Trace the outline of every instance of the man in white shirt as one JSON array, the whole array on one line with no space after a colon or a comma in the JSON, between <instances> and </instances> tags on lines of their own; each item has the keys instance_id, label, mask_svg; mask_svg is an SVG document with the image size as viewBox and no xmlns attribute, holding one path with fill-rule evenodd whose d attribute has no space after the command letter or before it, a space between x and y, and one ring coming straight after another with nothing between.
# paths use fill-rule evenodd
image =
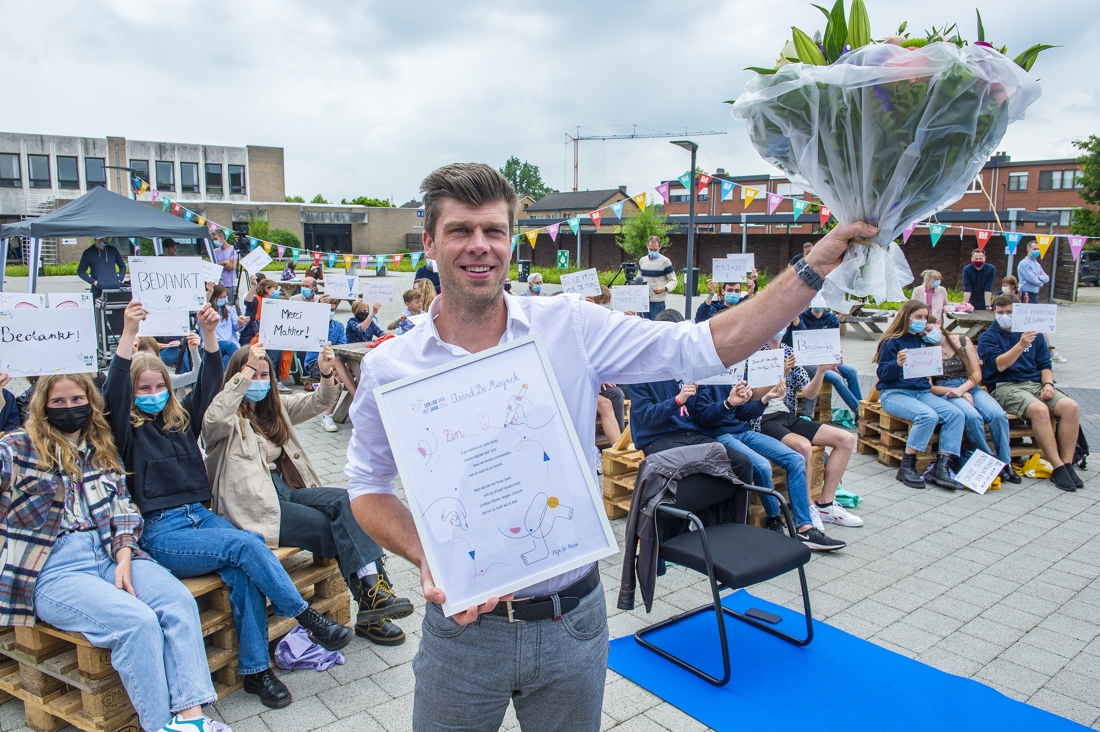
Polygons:
<instances>
[{"instance_id":1,"label":"man in white shirt","mask_svg":"<svg viewBox=\"0 0 1100 732\"><path fill-rule=\"evenodd\" d=\"M524 729L599 730L608 645L604 596L595 564L581 568L445 618L440 608L446 594L434 583L410 510L393 494L396 469L372 388L536 332L540 333L581 444L593 443L596 397L602 383L632 383L673 378L691 382L719 373L752 353L807 306L825 274L839 264L849 238L875 235L877 230L863 223L838 227L827 235L797 272L782 272L762 294L738 309L739 319L722 314L705 323L658 323L622 317L578 298L507 298L502 291L508 268L517 194L494 168L479 164L455 164L436 170L422 184L425 211L424 252L437 261L443 292L431 305L424 325L382 347L362 363L362 378L351 411L354 430L348 449L348 488L356 518L365 531L383 547L408 559L419 568L426 605L421 645L413 664L416 681L413 729L498 729L510 701Z\"/></svg>"}]
</instances>

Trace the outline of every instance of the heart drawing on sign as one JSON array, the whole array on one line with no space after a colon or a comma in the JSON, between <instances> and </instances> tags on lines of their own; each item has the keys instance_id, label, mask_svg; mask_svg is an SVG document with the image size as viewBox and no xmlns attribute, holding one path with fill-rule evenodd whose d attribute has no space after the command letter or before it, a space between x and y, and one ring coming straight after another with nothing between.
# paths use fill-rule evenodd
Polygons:
<instances>
[{"instance_id":1,"label":"heart drawing on sign","mask_svg":"<svg viewBox=\"0 0 1100 732\"><path fill-rule=\"evenodd\" d=\"M164 295L166 303L170 302L171 300L171 296L169 295Z\"/></svg>"}]
</instances>

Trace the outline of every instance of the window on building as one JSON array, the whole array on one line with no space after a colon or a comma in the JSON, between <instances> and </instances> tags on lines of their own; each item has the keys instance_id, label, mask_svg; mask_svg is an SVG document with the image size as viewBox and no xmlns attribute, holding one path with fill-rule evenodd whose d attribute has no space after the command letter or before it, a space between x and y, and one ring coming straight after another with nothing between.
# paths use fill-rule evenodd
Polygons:
<instances>
[{"instance_id":1,"label":"window on building","mask_svg":"<svg viewBox=\"0 0 1100 732\"><path fill-rule=\"evenodd\" d=\"M1061 227L1068 227L1072 216L1072 207L1039 207L1037 210L1041 212L1059 213L1059 221L1054 225Z\"/></svg>"},{"instance_id":2,"label":"window on building","mask_svg":"<svg viewBox=\"0 0 1100 732\"><path fill-rule=\"evenodd\" d=\"M1027 172L1009 173L1008 191L1027 191L1028 176Z\"/></svg>"},{"instance_id":3,"label":"window on building","mask_svg":"<svg viewBox=\"0 0 1100 732\"><path fill-rule=\"evenodd\" d=\"M704 191L698 194L697 199L698 202L705 202L709 200L709 191L704 190Z\"/></svg>"},{"instance_id":4,"label":"window on building","mask_svg":"<svg viewBox=\"0 0 1100 732\"><path fill-rule=\"evenodd\" d=\"M1063 189L1073 189L1076 170L1064 170L1062 177L1062 184Z\"/></svg>"},{"instance_id":5,"label":"window on building","mask_svg":"<svg viewBox=\"0 0 1100 732\"><path fill-rule=\"evenodd\" d=\"M1075 174L1074 181L1074 188L1079 189L1084 188L1083 172L1079 170L1071 171Z\"/></svg>"},{"instance_id":6,"label":"window on building","mask_svg":"<svg viewBox=\"0 0 1100 732\"><path fill-rule=\"evenodd\" d=\"M105 187L107 182L106 177L105 160L102 158L85 157L85 180L87 189L90 190L95 187Z\"/></svg>"},{"instance_id":7,"label":"window on building","mask_svg":"<svg viewBox=\"0 0 1100 732\"><path fill-rule=\"evenodd\" d=\"M20 163L20 154L0 153L0 187L22 187Z\"/></svg>"},{"instance_id":8,"label":"window on building","mask_svg":"<svg viewBox=\"0 0 1100 732\"><path fill-rule=\"evenodd\" d=\"M31 188L51 188L52 186L48 155L28 155L28 164L29 184Z\"/></svg>"},{"instance_id":9,"label":"window on building","mask_svg":"<svg viewBox=\"0 0 1100 732\"><path fill-rule=\"evenodd\" d=\"M152 186L152 181L149 174L149 160L129 160L129 167L134 171L133 175L135 175Z\"/></svg>"},{"instance_id":10,"label":"window on building","mask_svg":"<svg viewBox=\"0 0 1100 732\"><path fill-rule=\"evenodd\" d=\"M164 191L175 192L175 184L174 165L172 161L156 161L156 186L159 191Z\"/></svg>"},{"instance_id":11,"label":"window on building","mask_svg":"<svg viewBox=\"0 0 1100 732\"><path fill-rule=\"evenodd\" d=\"M208 194L221 194L223 191L223 184L222 165L207 163L205 166L205 177L206 189Z\"/></svg>"},{"instance_id":12,"label":"window on building","mask_svg":"<svg viewBox=\"0 0 1100 732\"><path fill-rule=\"evenodd\" d=\"M233 165L228 165L229 186L231 194L245 194L245 167L242 165Z\"/></svg>"},{"instance_id":13,"label":"window on building","mask_svg":"<svg viewBox=\"0 0 1100 732\"><path fill-rule=\"evenodd\" d=\"M982 182L980 176L973 181L969 185L966 190L966 193L981 193L983 189L982 188Z\"/></svg>"},{"instance_id":14,"label":"window on building","mask_svg":"<svg viewBox=\"0 0 1100 732\"><path fill-rule=\"evenodd\" d=\"M56 156L58 188L63 189L80 189L80 184L78 166L78 158L71 156Z\"/></svg>"},{"instance_id":15,"label":"window on building","mask_svg":"<svg viewBox=\"0 0 1100 732\"><path fill-rule=\"evenodd\" d=\"M180 191L184 192L199 193L198 163L194 163L180 162Z\"/></svg>"},{"instance_id":16,"label":"window on building","mask_svg":"<svg viewBox=\"0 0 1100 732\"><path fill-rule=\"evenodd\" d=\"M304 223L303 227L304 239L303 244L307 249L324 252L347 253L352 253L351 224L318 224Z\"/></svg>"},{"instance_id":17,"label":"window on building","mask_svg":"<svg viewBox=\"0 0 1100 732\"><path fill-rule=\"evenodd\" d=\"M785 183L777 183L775 192L780 195L787 197L795 197L799 198L803 197L805 191L792 183L787 182Z\"/></svg>"},{"instance_id":18,"label":"window on building","mask_svg":"<svg viewBox=\"0 0 1100 732\"><path fill-rule=\"evenodd\" d=\"M689 203L689 196L686 190L675 190L670 193L669 200L670 203Z\"/></svg>"},{"instance_id":19,"label":"window on building","mask_svg":"<svg viewBox=\"0 0 1100 732\"><path fill-rule=\"evenodd\" d=\"M1039 175L1039 191L1054 190L1071 189L1075 187L1076 170L1056 171L1041 171Z\"/></svg>"}]
</instances>

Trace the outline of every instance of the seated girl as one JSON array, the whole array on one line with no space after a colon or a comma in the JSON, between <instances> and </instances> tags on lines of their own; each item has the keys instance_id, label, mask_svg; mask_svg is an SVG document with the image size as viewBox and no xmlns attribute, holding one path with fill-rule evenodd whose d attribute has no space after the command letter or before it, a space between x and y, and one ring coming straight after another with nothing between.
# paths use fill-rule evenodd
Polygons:
<instances>
[{"instance_id":1,"label":"seated girl","mask_svg":"<svg viewBox=\"0 0 1100 732\"><path fill-rule=\"evenodd\" d=\"M181 389L191 386L198 378L199 349L201 344L199 336L192 332L179 341L175 342L176 346L183 345L188 353L190 369L185 373L170 374L171 386L173 390ZM134 352L141 352L159 356L166 347L158 342L153 338L148 336L142 336L135 339Z\"/></svg>"},{"instance_id":2,"label":"seated girl","mask_svg":"<svg viewBox=\"0 0 1100 732\"><path fill-rule=\"evenodd\" d=\"M5 562L0 579L0 625L32 626L37 618L65 631L82 633L94 646L111 649L111 659L145 730L213 732L230 728L203 716L201 706L217 700L208 668L197 604L186 587L138 547L144 523L126 488L123 469L104 415L104 400L88 374L41 376L29 408L26 429L0 437L0 525L6 537Z\"/></svg>"},{"instance_id":3,"label":"seated girl","mask_svg":"<svg viewBox=\"0 0 1100 732\"><path fill-rule=\"evenodd\" d=\"M240 347L238 334L250 320L247 316L238 316L236 306L231 304L228 299L227 289L221 283L213 285L208 296L208 303L214 307L220 319L215 330L215 338L221 354L223 368L232 354Z\"/></svg>"},{"instance_id":4,"label":"seated girl","mask_svg":"<svg viewBox=\"0 0 1100 732\"><path fill-rule=\"evenodd\" d=\"M374 303L373 308L362 300L354 300L351 304L353 317L346 322L346 343L371 342L378 338L386 334L378 325L375 316L381 307L381 303Z\"/></svg>"},{"instance_id":5,"label":"seated girl","mask_svg":"<svg viewBox=\"0 0 1100 732\"><path fill-rule=\"evenodd\" d=\"M272 546L299 546L323 557L336 558L359 607L355 633L381 645L397 645L405 641L405 633L390 621L413 613L411 601L395 596L382 566L383 551L360 527L352 513L348 493L343 489L318 487L323 485L294 429L294 425L309 420L334 405L341 392L334 379L335 356L328 342L318 356L320 386L314 393L280 396L276 387L276 374L261 342L239 350L229 361L221 392L215 396L204 416L202 432L217 512L242 529L258 533Z\"/></svg>"},{"instance_id":6,"label":"seated girl","mask_svg":"<svg viewBox=\"0 0 1100 732\"><path fill-rule=\"evenodd\" d=\"M281 289L276 281L264 278L261 273L254 284L244 296L245 315L248 320L238 334L239 345L247 346L259 332L261 305L264 299L272 298L277 299L277 292Z\"/></svg>"},{"instance_id":7,"label":"seated girl","mask_svg":"<svg viewBox=\"0 0 1100 732\"><path fill-rule=\"evenodd\" d=\"M246 692L258 695L262 704L276 709L292 703L289 691L270 668L266 598L270 600L276 616L295 617L317 643L333 651L351 642L351 630L328 620L307 605L288 574L258 535L240 530L203 506L213 498L198 440L204 413L222 384L222 364L214 331L220 317L208 304L197 315L205 350L193 390L181 402L168 387L171 380L162 361L151 354L132 354L132 345L141 321L147 312L139 301L131 301L124 314L124 328L104 389L115 446L127 471L129 491L146 522L140 545L158 562L180 578L216 572L228 586L230 605L239 637L239 668Z\"/></svg>"}]
</instances>

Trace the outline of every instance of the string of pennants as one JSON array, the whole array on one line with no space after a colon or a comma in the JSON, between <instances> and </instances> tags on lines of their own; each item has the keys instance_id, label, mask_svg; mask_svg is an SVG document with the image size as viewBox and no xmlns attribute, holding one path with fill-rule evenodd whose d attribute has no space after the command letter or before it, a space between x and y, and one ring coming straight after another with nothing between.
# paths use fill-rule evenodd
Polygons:
<instances>
[{"instance_id":1,"label":"string of pennants","mask_svg":"<svg viewBox=\"0 0 1100 732\"><path fill-rule=\"evenodd\" d=\"M359 255L328 253L301 248L289 247L255 237L248 236L250 251L261 245L270 256L274 248L278 260L283 261L288 248L295 265L302 256L311 258L315 266L320 266L324 258L330 269L335 267L338 257L342 262L346 270L350 271L353 263L357 260L360 269L365 270L370 264L374 264L378 272L388 261L392 261L396 267L406 255L401 253L372 255L363 254ZM151 192L153 202L159 202L163 211L207 227L212 234L218 230L222 230L228 242L232 243L239 237L232 229L213 222L194 212L155 189L146 181L135 175L133 179L133 190L138 195ZM423 252L413 252L408 254L413 268L417 267L418 263L423 256Z\"/></svg>"},{"instance_id":2,"label":"string of pennants","mask_svg":"<svg viewBox=\"0 0 1100 732\"><path fill-rule=\"evenodd\" d=\"M1100 238L1065 234L1037 235L960 226L954 227L933 222L914 222L905 229L902 236L905 244L917 227L928 228L933 248L948 228L959 228L961 238L966 231L973 231L978 241L978 248L982 251L994 235L1004 236L1006 240L1006 253L1014 255L1018 244L1026 236L1034 236L1039 246L1040 256L1044 257L1055 237L1067 238L1074 260L1078 258L1087 240ZM745 209L758 197L766 196L767 214L772 215L785 200L791 201L795 220L805 213L817 210L821 226L825 225L833 215L825 205L803 199L765 191L716 176L700 173L697 177L697 194L702 193L712 181L720 181L722 190L721 201L731 201L735 187L743 188ZM620 221L625 199L585 214L598 229L605 211L610 209ZM561 222L523 232L533 250L540 232L546 231L555 243L560 230ZM666 205L670 200L670 182L663 182L654 188ZM577 216L564 221L572 230L574 235L578 234L582 216ZM642 211L646 206L646 192L631 197ZM686 190L690 184L690 173L685 173L677 179ZM513 254L520 235L514 235L511 247Z\"/></svg>"}]
</instances>

